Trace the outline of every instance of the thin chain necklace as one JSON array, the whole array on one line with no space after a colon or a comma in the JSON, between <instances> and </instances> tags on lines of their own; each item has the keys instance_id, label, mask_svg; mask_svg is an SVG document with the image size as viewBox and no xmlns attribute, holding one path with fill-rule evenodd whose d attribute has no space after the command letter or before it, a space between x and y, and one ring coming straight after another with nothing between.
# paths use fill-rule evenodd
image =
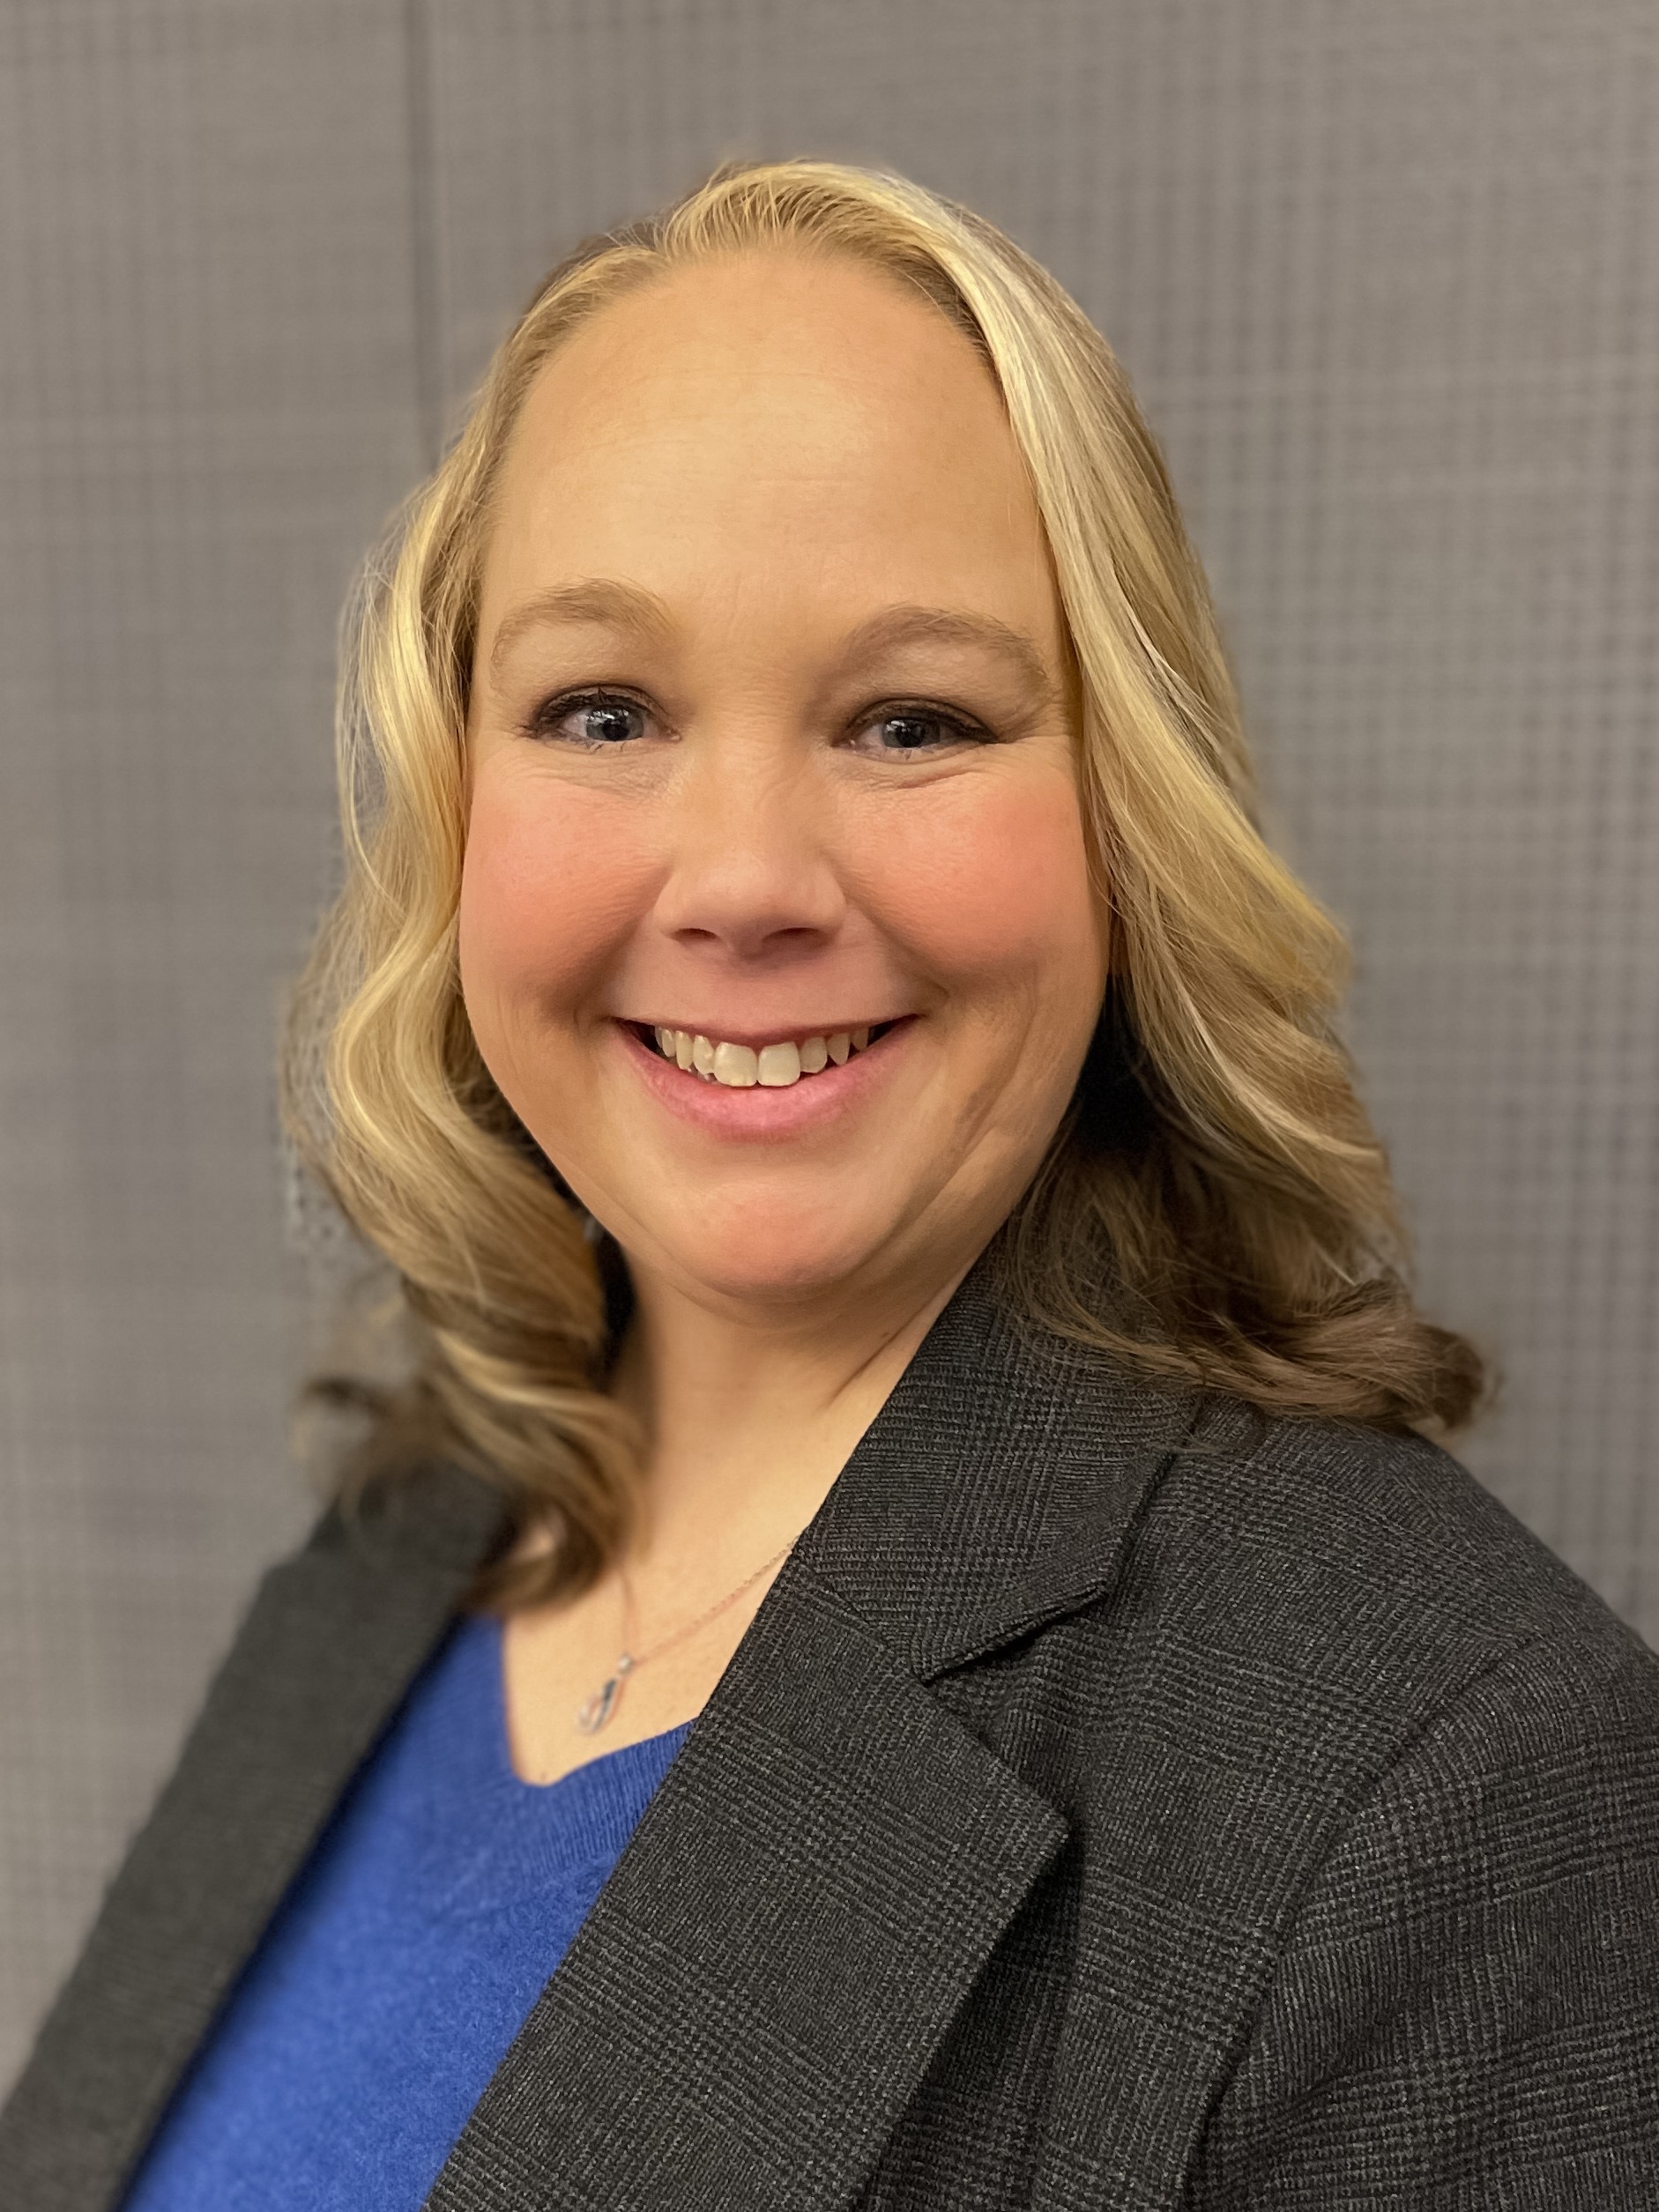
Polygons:
<instances>
[{"instance_id":1,"label":"thin chain necklace","mask_svg":"<svg viewBox=\"0 0 1659 2212\"><path fill-rule=\"evenodd\" d=\"M784 1559L797 1540L793 1539L708 1609L644 1652L632 1651L633 1598L626 1570L619 1565L618 1571L623 1601L623 1648L608 1679L577 1709L576 1726L584 1734L597 1733L611 1720L619 1707L625 1681L639 1666L692 1635L731 1606L768 1570Z\"/></svg>"}]
</instances>

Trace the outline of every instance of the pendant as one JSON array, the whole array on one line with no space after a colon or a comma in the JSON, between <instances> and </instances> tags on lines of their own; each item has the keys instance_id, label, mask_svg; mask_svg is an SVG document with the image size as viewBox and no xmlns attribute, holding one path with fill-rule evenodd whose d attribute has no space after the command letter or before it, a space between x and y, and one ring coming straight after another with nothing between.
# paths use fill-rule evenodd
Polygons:
<instances>
[{"instance_id":1,"label":"pendant","mask_svg":"<svg viewBox=\"0 0 1659 2212\"><path fill-rule=\"evenodd\" d=\"M620 1704L625 1679L636 1663L630 1654L624 1652L618 1659L614 1674L603 1683L599 1690L583 1702L576 1715L576 1726L581 1733L591 1734L598 1732L610 1720Z\"/></svg>"}]
</instances>

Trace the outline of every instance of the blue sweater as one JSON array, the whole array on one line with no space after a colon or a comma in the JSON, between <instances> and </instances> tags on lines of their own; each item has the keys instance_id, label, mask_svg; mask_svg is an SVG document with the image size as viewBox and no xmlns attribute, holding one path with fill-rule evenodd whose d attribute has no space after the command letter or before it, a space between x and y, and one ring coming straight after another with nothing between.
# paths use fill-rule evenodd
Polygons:
<instances>
[{"instance_id":1,"label":"blue sweater","mask_svg":"<svg viewBox=\"0 0 1659 2212\"><path fill-rule=\"evenodd\" d=\"M548 1786L522 1783L510 1763L502 1691L500 1622L465 1615L443 1644L332 1818L174 2099L124 2201L123 2212L416 2212L490 2076L569 1945L692 1724L599 1756Z\"/></svg>"}]
</instances>

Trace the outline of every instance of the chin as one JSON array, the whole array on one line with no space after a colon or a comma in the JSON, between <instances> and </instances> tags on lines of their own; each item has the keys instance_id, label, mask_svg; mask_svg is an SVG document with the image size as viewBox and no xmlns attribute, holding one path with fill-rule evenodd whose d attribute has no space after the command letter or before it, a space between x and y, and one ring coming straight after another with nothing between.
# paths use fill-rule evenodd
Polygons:
<instances>
[{"instance_id":1,"label":"chin","mask_svg":"<svg viewBox=\"0 0 1659 2212\"><path fill-rule=\"evenodd\" d=\"M814 1235L794 1214L722 1228L688 1241L682 1223L664 1243L679 1273L694 1285L720 1298L762 1305L812 1300L858 1274L889 1243L889 1235L874 1223L852 1225L842 1221Z\"/></svg>"}]
</instances>

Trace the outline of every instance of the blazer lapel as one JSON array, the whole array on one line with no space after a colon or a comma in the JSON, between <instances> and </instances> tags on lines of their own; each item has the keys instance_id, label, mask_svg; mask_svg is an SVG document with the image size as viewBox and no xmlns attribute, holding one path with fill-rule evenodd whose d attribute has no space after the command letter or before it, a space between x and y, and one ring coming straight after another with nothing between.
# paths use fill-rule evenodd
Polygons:
<instances>
[{"instance_id":1,"label":"blazer lapel","mask_svg":"<svg viewBox=\"0 0 1659 2212\"><path fill-rule=\"evenodd\" d=\"M793 1551L570 1949L480 2099L428 2199L428 2212L474 2212L482 2205L625 2212L826 2212L852 2201L997 1941L1067 1838L1065 1818L954 1716L926 1682L1111 1588L1134 1514L1193 1421L1198 1393L1158 1391L1090 1353L1026 1342L1002 1312L983 1262L956 1295Z\"/></svg>"},{"instance_id":2,"label":"blazer lapel","mask_svg":"<svg viewBox=\"0 0 1659 2212\"><path fill-rule=\"evenodd\" d=\"M850 2201L1005 1926L1068 1832L1060 1816L970 1736L810 1568L790 1562L570 1949L481 2099L427 2201L431 2212L470 2212L478 2206L593 2208L595 2212L810 2212Z\"/></svg>"},{"instance_id":3,"label":"blazer lapel","mask_svg":"<svg viewBox=\"0 0 1659 2212\"><path fill-rule=\"evenodd\" d=\"M448 1624L473 1568L502 1526L502 1502L473 1477L435 1462L379 1513L352 1527L325 1514L303 1551L268 1572L208 1695L174 1773L108 1891L79 1963L61 1993L0 2121L0 2165L10 2201L38 2212L106 2212L118 2199L187 2063L353 1774Z\"/></svg>"}]
</instances>

